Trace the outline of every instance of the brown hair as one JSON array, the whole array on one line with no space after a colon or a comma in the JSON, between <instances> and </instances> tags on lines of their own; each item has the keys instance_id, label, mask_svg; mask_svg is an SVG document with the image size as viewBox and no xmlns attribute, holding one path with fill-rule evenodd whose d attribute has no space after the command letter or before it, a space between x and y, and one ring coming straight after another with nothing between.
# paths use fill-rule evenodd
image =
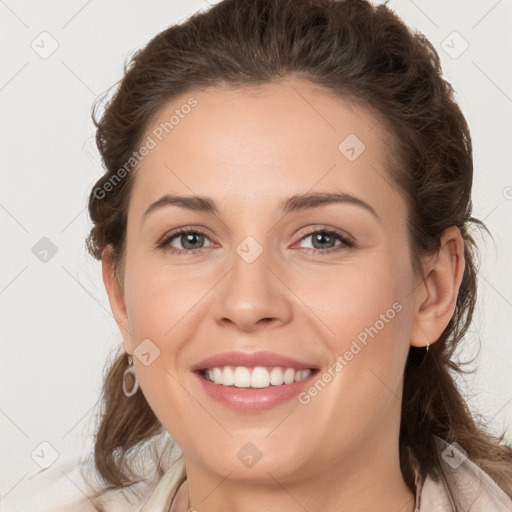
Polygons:
<instances>
[{"instance_id":1,"label":"brown hair","mask_svg":"<svg viewBox=\"0 0 512 512\"><path fill-rule=\"evenodd\" d=\"M411 346L406 364L399 445L401 470L409 489L415 491L414 468L437 479L444 478L434 437L456 443L512 497L512 448L489 433L474 419L451 374L466 373L453 357L472 320L477 290L477 246L469 228L473 226L488 230L482 222L472 216L471 192L473 172L471 136L465 119L456 103L451 85L443 78L439 58L432 44L420 33L411 31L386 5L374 6L365 0L225 0L160 33L133 56L118 87L98 121L97 110L92 114L97 130L96 140L106 170L90 192L89 209L93 225L86 244L93 257L101 259L105 248L112 247L116 275L122 285L127 210L135 172L122 173L124 178L104 192L121 169L136 169L132 157L157 112L172 99L199 88L226 84L234 87L267 83L291 75L302 77L347 100L368 107L379 114L380 122L390 130L397 150L388 171L407 202L409 238L413 268L420 273L422 257L436 253L443 230L457 225L465 242L465 269L454 314L441 336L428 351ZM140 390L133 398L124 398L120 379L127 365L126 354L120 352L106 373L102 397L103 407L95 441L94 462L107 488L123 488L134 482L125 460L127 453L158 435L163 429Z\"/></svg>"}]
</instances>

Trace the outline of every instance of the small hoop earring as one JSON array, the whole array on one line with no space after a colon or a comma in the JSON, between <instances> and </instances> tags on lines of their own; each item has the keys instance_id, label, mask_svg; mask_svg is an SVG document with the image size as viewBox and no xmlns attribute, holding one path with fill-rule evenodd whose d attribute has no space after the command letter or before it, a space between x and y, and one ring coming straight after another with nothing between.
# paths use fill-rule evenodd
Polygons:
<instances>
[{"instance_id":1,"label":"small hoop earring","mask_svg":"<svg viewBox=\"0 0 512 512\"><path fill-rule=\"evenodd\" d=\"M426 353L428 353L430 344L431 343L427 342L426 349Z\"/></svg>"},{"instance_id":2,"label":"small hoop earring","mask_svg":"<svg viewBox=\"0 0 512 512\"><path fill-rule=\"evenodd\" d=\"M128 359L129 367L124 371L122 383L122 387L124 395L128 398L134 395L138 391L139 387L137 376L135 370L133 366L133 359L131 355L128 355ZM127 379L133 381L130 392L128 391L127 386Z\"/></svg>"}]
</instances>

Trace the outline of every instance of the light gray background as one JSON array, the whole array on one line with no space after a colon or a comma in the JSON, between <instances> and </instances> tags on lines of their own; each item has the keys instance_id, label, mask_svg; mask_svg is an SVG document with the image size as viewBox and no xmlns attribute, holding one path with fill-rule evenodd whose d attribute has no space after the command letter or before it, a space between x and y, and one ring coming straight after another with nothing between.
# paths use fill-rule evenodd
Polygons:
<instances>
[{"instance_id":1,"label":"light gray background","mask_svg":"<svg viewBox=\"0 0 512 512\"><path fill-rule=\"evenodd\" d=\"M58 452L60 460L92 451L92 414L99 396L103 366L112 349L122 340L111 314L101 278L101 266L85 252L84 240L90 227L86 207L88 193L101 171L89 109L97 96L121 78L124 60L161 30L208 6L205 0L127 1L38 1L0 0L0 43L3 53L0 81L1 117L3 134L0 200L2 235L0 290L2 335L0 425L1 458L0 495L2 499L28 475L40 469L32 452L52 454L47 442ZM511 1L396 0L389 3L408 24L422 31L433 42L441 56L446 76L452 83L472 131L475 157L474 214L485 221L496 239L482 245L480 304L463 353L472 356L481 340L477 374L461 382L474 410L482 413L495 433L505 429L512 440L512 341L508 323L512 313L511 229L512 203L512 152ZM31 250L45 236L56 246L57 254L42 263ZM47 57L52 45L59 44L55 52ZM459 57L465 40L469 46Z\"/></svg>"}]
</instances>

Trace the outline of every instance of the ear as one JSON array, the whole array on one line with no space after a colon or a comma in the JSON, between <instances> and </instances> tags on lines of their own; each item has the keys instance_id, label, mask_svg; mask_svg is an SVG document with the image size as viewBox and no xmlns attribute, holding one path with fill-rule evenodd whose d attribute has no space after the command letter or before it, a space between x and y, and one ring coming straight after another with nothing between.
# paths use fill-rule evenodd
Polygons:
<instances>
[{"instance_id":1,"label":"ear","mask_svg":"<svg viewBox=\"0 0 512 512\"><path fill-rule=\"evenodd\" d=\"M414 294L414 304L415 312L411 334L411 345L418 347L425 346L429 343L433 344L440 337L453 315L460 286L463 276L465 266L464 253L464 241L459 230L455 225L443 231L440 242L441 246L437 254L425 264L427 275L415 289Z\"/></svg>"},{"instance_id":2,"label":"ear","mask_svg":"<svg viewBox=\"0 0 512 512\"><path fill-rule=\"evenodd\" d=\"M111 309L117 324L122 334L124 346L127 353L131 354L133 351L128 318L123 289L116 276L114 271L113 250L110 244L103 250L102 257L102 275L104 284L108 297Z\"/></svg>"}]
</instances>

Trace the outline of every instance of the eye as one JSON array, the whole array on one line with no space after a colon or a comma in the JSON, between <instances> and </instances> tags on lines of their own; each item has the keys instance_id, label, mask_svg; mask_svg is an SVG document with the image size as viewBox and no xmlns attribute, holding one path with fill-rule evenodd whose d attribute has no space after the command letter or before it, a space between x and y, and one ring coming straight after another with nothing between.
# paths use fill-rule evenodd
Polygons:
<instances>
[{"instance_id":1,"label":"eye","mask_svg":"<svg viewBox=\"0 0 512 512\"><path fill-rule=\"evenodd\" d=\"M183 229L165 236L163 240L158 244L158 248L167 250L173 253L179 254L192 252L196 253L205 248L201 246L204 242L208 238L204 232L196 229ZM177 248L171 244L177 242L182 246Z\"/></svg>"},{"instance_id":2,"label":"eye","mask_svg":"<svg viewBox=\"0 0 512 512\"><path fill-rule=\"evenodd\" d=\"M325 254L340 250L347 247L354 247L354 242L347 236L335 230L329 229L321 229L310 232L301 238L301 242L311 237L313 248L308 248L314 253L319 252ZM336 244L337 240L341 243Z\"/></svg>"},{"instance_id":3,"label":"eye","mask_svg":"<svg viewBox=\"0 0 512 512\"><path fill-rule=\"evenodd\" d=\"M179 254L192 253L196 254L201 252L207 247L204 247L205 240L210 240L205 232L197 229L189 228L179 230L165 236L163 240L156 245L160 249L164 249L174 254ZM305 248L313 253L319 253L326 254L346 248L354 247L354 241L344 234L332 229L323 228L312 231L303 236L300 240L301 242L311 237L313 247ZM177 242L181 247L174 246Z\"/></svg>"}]
</instances>

